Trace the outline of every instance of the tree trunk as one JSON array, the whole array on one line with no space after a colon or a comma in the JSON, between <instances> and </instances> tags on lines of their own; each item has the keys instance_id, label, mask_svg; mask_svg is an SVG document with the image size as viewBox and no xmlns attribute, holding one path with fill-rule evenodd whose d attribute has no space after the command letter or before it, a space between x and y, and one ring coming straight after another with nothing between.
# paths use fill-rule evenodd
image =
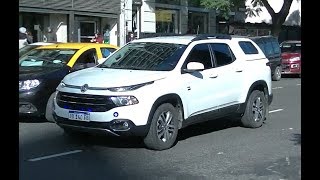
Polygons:
<instances>
[{"instance_id":1,"label":"tree trunk","mask_svg":"<svg viewBox=\"0 0 320 180\"><path fill-rule=\"evenodd\" d=\"M281 24L274 24L273 22L271 29L271 34L276 37L279 37L279 35L282 29L281 28Z\"/></svg>"},{"instance_id":2,"label":"tree trunk","mask_svg":"<svg viewBox=\"0 0 320 180\"><path fill-rule=\"evenodd\" d=\"M281 16L278 14L273 14L272 20L271 33L273 36L278 37L281 31L281 27L284 21L282 17L281 20L279 17Z\"/></svg>"}]
</instances>

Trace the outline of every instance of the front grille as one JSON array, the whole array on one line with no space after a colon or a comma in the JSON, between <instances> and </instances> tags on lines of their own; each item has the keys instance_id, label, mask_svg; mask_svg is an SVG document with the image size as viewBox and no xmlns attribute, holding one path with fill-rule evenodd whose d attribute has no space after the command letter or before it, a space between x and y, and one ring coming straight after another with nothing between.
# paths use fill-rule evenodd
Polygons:
<instances>
[{"instance_id":1,"label":"front grille","mask_svg":"<svg viewBox=\"0 0 320 180\"><path fill-rule=\"evenodd\" d=\"M282 71L289 70L290 68L290 64L282 64Z\"/></svg>"},{"instance_id":2,"label":"front grille","mask_svg":"<svg viewBox=\"0 0 320 180\"><path fill-rule=\"evenodd\" d=\"M95 95L82 94L70 93L62 92L58 92L57 97L57 102L58 106L65 109L76 110L94 112L105 112L111 109L116 107L116 106L112 101L109 96Z\"/></svg>"}]
</instances>

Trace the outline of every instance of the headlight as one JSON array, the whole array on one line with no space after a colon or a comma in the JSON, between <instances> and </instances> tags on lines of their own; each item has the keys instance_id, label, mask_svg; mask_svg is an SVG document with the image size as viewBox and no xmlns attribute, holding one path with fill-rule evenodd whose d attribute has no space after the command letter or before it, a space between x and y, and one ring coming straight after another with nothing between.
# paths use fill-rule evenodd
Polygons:
<instances>
[{"instance_id":1,"label":"headlight","mask_svg":"<svg viewBox=\"0 0 320 180\"><path fill-rule=\"evenodd\" d=\"M32 80L19 81L19 90L27 90L37 87L40 83L40 81L36 79Z\"/></svg>"},{"instance_id":2,"label":"headlight","mask_svg":"<svg viewBox=\"0 0 320 180\"><path fill-rule=\"evenodd\" d=\"M125 106L132 105L140 103L139 102L137 98L133 96L115 96L110 98L116 106Z\"/></svg>"},{"instance_id":3,"label":"headlight","mask_svg":"<svg viewBox=\"0 0 320 180\"><path fill-rule=\"evenodd\" d=\"M128 86L118 87L108 88L108 90L115 92L119 92L130 91L135 90L146 85L148 85L154 83L154 81L152 81L150 82L145 83L134 85Z\"/></svg>"}]
</instances>

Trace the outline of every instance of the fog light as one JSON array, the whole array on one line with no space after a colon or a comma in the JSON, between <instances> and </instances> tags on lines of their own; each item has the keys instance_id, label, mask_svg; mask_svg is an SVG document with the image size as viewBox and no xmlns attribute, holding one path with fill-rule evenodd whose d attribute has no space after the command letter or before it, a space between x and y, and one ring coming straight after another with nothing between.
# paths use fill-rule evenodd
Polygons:
<instances>
[{"instance_id":1,"label":"fog light","mask_svg":"<svg viewBox=\"0 0 320 180\"><path fill-rule=\"evenodd\" d=\"M19 103L19 113L32 113L37 112L37 108L35 106L30 103Z\"/></svg>"},{"instance_id":2,"label":"fog light","mask_svg":"<svg viewBox=\"0 0 320 180\"><path fill-rule=\"evenodd\" d=\"M126 121L128 120L114 120L116 121L112 121L110 127L113 131L128 131L130 128L130 124Z\"/></svg>"}]
</instances>

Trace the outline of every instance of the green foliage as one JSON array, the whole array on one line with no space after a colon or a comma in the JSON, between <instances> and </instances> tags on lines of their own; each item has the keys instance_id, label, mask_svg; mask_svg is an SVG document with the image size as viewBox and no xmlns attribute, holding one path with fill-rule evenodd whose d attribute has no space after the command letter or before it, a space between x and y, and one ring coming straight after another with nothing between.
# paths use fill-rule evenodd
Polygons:
<instances>
[{"instance_id":1,"label":"green foliage","mask_svg":"<svg viewBox=\"0 0 320 180\"><path fill-rule=\"evenodd\" d=\"M230 12L232 7L234 6L233 1L234 0L200 0L200 4L206 8L211 9L219 10L219 13L224 17L225 17L227 20L229 16L229 12Z\"/></svg>"}]
</instances>

